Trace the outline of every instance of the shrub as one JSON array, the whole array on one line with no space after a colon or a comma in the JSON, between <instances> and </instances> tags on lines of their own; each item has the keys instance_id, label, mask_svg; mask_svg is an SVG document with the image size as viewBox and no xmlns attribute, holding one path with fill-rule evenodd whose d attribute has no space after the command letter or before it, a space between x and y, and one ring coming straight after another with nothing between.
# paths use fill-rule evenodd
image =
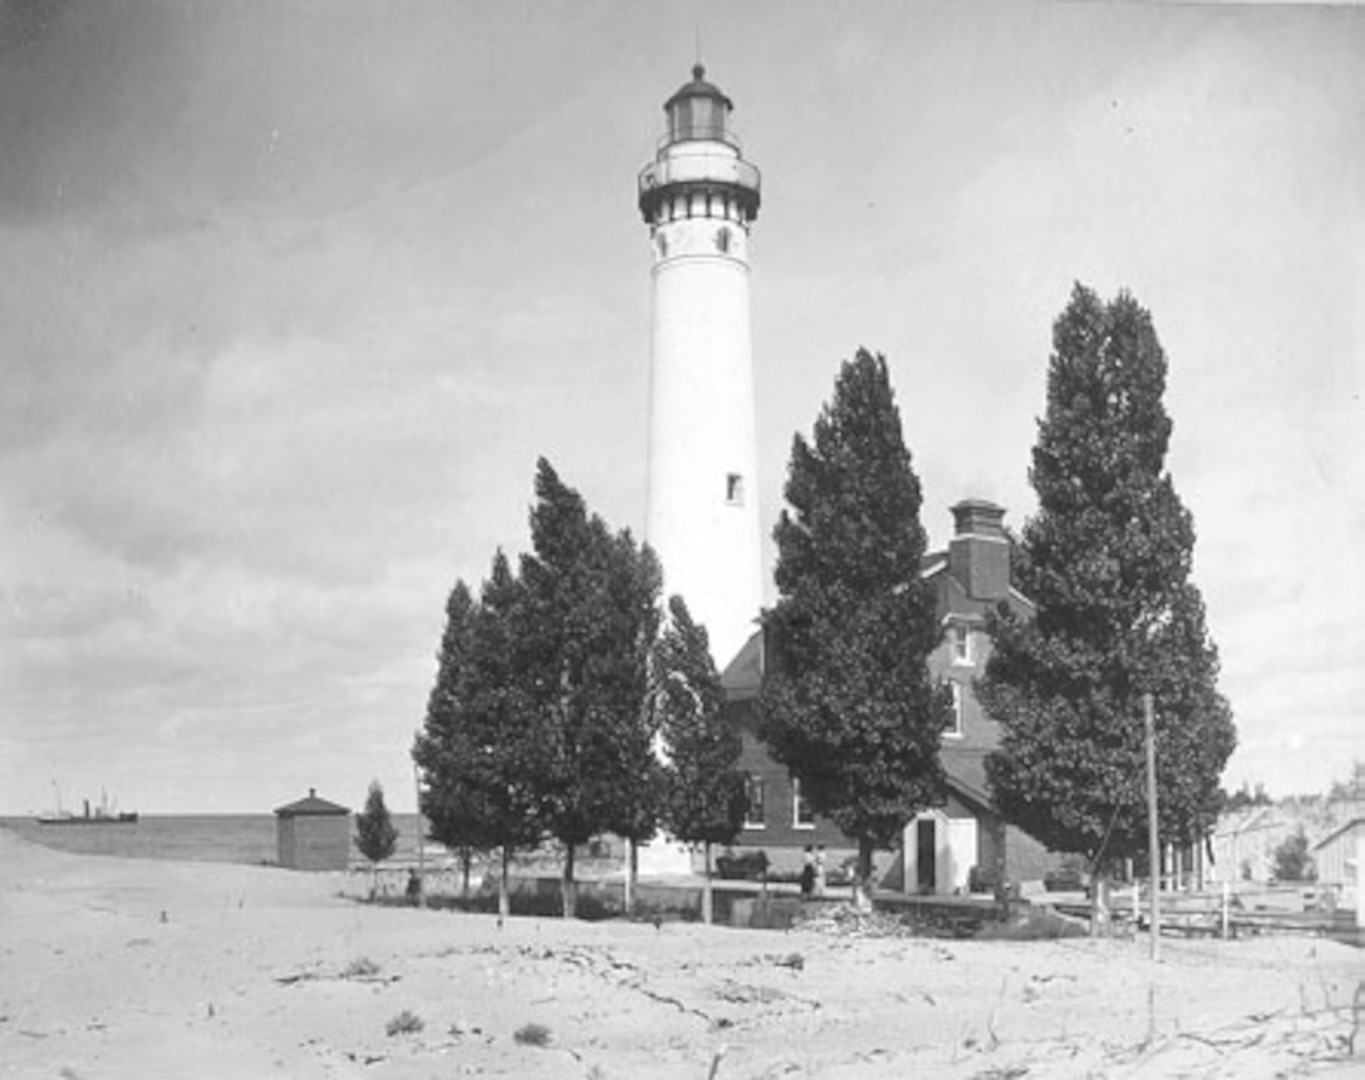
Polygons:
<instances>
[{"instance_id":1,"label":"shrub","mask_svg":"<svg viewBox=\"0 0 1365 1080\"><path fill-rule=\"evenodd\" d=\"M728 880L738 880L742 879L755 880L761 879L767 872L769 861L765 851L758 850L737 855L728 851L717 857L716 866L721 878Z\"/></svg>"},{"instance_id":2,"label":"shrub","mask_svg":"<svg viewBox=\"0 0 1365 1080\"><path fill-rule=\"evenodd\" d=\"M551 1034L549 1028L541 1024L532 1022L525 1025L514 1033L514 1038L517 1043L530 1046L543 1047L549 1044Z\"/></svg>"},{"instance_id":3,"label":"shrub","mask_svg":"<svg viewBox=\"0 0 1365 1080\"><path fill-rule=\"evenodd\" d=\"M1273 852L1274 880L1281 882L1315 881L1315 873L1306 835L1301 825L1296 831L1285 839Z\"/></svg>"},{"instance_id":4,"label":"shrub","mask_svg":"<svg viewBox=\"0 0 1365 1080\"><path fill-rule=\"evenodd\" d=\"M363 978L377 976L381 969L379 965L370 959L363 957L352 961L342 972L342 978Z\"/></svg>"},{"instance_id":5,"label":"shrub","mask_svg":"<svg viewBox=\"0 0 1365 1080\"><path fill-rule=\"evenodd\" d=\"M389 1021L386 1027L386 1033L389 1037L406 1034L414 1034L424 1029L424 1023L421 1018L408 1010L404 1010Z\"/></svg>"},{"instance_id":6,"label":"shrub","mask_svg":"<svg viewBox=\"0 0 1365 1080\"><path fill-rule=\"evenodd\" d=\"M998 866L977 864L971 867L968 876L968 892L973 893L985 893L994 895L1001 884L1000 872Z\"/></svg>"}]
</instances>

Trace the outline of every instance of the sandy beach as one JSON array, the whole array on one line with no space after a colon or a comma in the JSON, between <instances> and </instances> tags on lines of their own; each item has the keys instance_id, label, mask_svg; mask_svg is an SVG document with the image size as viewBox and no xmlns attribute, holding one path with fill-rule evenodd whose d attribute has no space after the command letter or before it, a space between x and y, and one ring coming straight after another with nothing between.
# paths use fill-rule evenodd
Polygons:
<instances>
[{"instance_id":1,"label":"sandy beach","mask_svg":"<svg viewBox=\"0 0 1365 1080\"><path fill-rule=\"evenodd\" d=\"M66 855L0 832L0 1077L136 1077L444 1077L469 1075L571 1077L1052 1077L1360 1075L1365 1071L1365 1036L1360 1033L1365 961L1360 951L1325 940L1282 937L1229 942L1166 940L1160 964L1148 961L1146 941L965 942L703 927L513 918L500 930L492 916L368 906L340 895L362 879L243 866L160 862Z\"/></svg>"}]
</instances>

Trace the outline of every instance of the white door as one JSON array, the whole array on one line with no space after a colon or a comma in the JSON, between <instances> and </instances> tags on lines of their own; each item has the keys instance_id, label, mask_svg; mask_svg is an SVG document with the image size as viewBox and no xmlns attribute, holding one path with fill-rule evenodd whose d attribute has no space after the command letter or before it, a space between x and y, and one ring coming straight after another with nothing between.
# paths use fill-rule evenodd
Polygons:
<instances>
[{"instance_id":1,"label":"white door","mask_svg":"<svg viewBox=\"0 0 1365 1080\"><path fill-rule=\"evenodd\" d=\"M939 893L967 892L970 869L978 862L978 822L973 818L944 818L941 823L942 846L938 852L939 864L937 878Z\"/></svg>"}]
</instances>

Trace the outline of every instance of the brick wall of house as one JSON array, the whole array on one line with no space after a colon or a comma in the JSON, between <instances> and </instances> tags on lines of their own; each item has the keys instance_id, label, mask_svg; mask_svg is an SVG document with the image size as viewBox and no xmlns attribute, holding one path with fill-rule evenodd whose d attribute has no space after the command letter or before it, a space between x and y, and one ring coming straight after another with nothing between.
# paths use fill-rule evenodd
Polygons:
<instances>
[{"instance_id":1,"label":"brick wall of house","mask_svg":"<svg viewBox=\"0 0 1365 1080\"><path fill-rule=\"evenodd\" d=\"M731 714L740 729L742 749L738 768L763 784L764 808L762 828L746 827L735 845L750 848L784 847L801 849L808 845L822 845L828 848L855 848L848 837L827 819L815 817L813 827L798 827L795 816L795 795L792 779L786 769L773 760L757 737L756 704L752 700L730 704Z\"/></svg>"}]
</instances>

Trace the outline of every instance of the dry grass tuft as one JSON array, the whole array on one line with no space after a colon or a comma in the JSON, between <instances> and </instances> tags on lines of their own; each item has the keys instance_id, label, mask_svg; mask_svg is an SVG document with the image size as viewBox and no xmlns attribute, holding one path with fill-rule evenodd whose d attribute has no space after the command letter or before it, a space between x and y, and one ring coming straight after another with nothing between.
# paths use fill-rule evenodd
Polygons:
<instances>
[{"instance_id":1,"label":"dry grass tuft","mask_svg":"<svg viewBox=\"0 0 1365 1080\"><path fill-rule=\"evenodd\" d=\"M377 976L381 970L380 965L366 957L361 957L351 962L342 973L342 978L363 978Z\"/></svg>"},{"instance_id":2,"label":"dry grass tuft","mask_svg":"<svg viewBox=\"0 0 1365 1080\"><path fill-rule=\"evenodd\" d=\"M544 1025L532 1022L525 1025L514 1033L514 1038L517 1043L530 1046L545 1047L550 1043L551 1031Z\"/></svg>"}]
</instances>

